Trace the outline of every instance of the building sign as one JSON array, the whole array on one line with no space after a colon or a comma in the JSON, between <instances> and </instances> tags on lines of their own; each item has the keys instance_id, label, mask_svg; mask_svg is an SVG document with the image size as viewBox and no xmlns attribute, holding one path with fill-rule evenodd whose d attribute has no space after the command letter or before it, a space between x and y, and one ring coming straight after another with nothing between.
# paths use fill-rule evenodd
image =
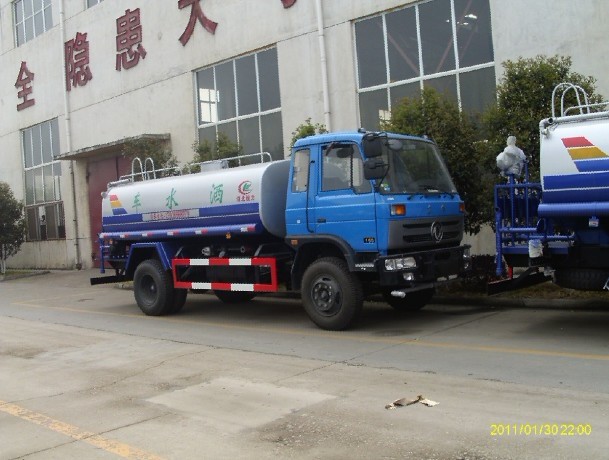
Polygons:
<instances>
[{"instance_id":1,"label":"building sign","mask_svg":"<svg viewBox=\"0 0 609 460\"><path fill-rule=\"evenodd\" d=\"M87 33L83 33L77 32L76 37L64 43L66 83L67 92L71 90L73 86L85 86L92 78L92 74L89 65L89 43L87 39Z\"/></svg>"},{"instance_id":2,"label":"building sign","mask_svg":"<svg viewBox=\"0 0 609 460\"><path fill-rule=\"evenodd\" d=\"M185 46L189 40L194 30L197 20L209 33L214 34L218 24L215 22L207 18L203 12L201 7L200 0L178 0L178 8L181 9L191 6L190 16L188 24L186 28L178 40Z\"/></svg>"},{"instance_id":3,"label":"building sign","mask_svg":"<svg viewBox=\"0 0 609 460\"><path fill-rule=\"evenodd\" d=\"M140 59L144 59L147 53L142 44L142 28L140 20L140 9L138 8L132 11L129 9L125 10L125 14L116 20L117 33L116 40L116 70L129 69L136 66Z\"/></svg>"},{"instance_id":4,"label":"building sign","mask_svg":"<svg viewBox=\"0 0 609 460\"><path fill-rule=\"evenodd\" d=\"M20 111L35 104L35 98L29 98L33 91L32 84L34 78L34 74L28 70L26 62L22 60L20 69L17 80L16 79L15 87L19 89L17 96L22 99L22 102L17 105L17 110Z\"/></svg>"}]
</instances>

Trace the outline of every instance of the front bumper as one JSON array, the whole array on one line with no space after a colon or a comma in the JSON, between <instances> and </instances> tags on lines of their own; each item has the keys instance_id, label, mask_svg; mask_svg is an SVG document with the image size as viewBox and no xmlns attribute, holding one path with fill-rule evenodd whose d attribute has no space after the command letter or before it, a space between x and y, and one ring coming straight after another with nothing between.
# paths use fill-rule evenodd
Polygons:
<instances>
[{"instance_id":1,"label":"front bumper","mask_svg":"<svg viewBox=\"0 0 609 460\"><path fill-rule=\"evenodd\" d=\"M469 252L469 244L456 247L425 250L416 252L382 257L377 260L376 267L379 274L379 282L381 286L407 288L416 288L423 284L434 285L439 280L445 280L463 276L471 269L471 260ZM407 268L387 269L387 266L395 266L394 259L407 259L416 262L415 267Z\"/></svg>"}]
</instances>

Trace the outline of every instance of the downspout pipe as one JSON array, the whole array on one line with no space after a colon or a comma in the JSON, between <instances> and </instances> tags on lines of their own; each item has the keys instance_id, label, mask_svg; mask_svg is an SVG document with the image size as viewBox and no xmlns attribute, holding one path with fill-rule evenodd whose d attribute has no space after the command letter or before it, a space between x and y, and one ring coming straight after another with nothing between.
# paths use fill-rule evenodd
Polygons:
<instances>
[{"instance_id":1,"label":"downspout pipe","mask_svg":"<svg viewBox=\"0 0 609 460\"><path fill-rule=\"evenodd\" d=\"M65 0L59 0L59 21L61 44L60 48L62 57L61 61L63 66L62 73L64 77L62 85L63 87L63 94L65 118L65 132L67 153L69 156L72 152L71 119L71 112L68 93L66 85L66 61L64 45L66 41L65 26L65 13L64 6ZM78 212L75 178L75 173L74 168L75 164L75 160L70 160L69 166L70 174L70 182L73 207L73 224L75 255L75 268L79 270L82 269L82 261L80 244L79 239Z\"/></svg>"},{"instance_id":2,"label":"downspout pipe","mask_svg":"<svg viewBox=\"0 0 609 460\"><path fill-rule=\"evenodd\" d=\"M330 106L329 89L327 69L327 65L325 41L324 27L322 3L322 0L315 0L317 21L318 37L320 52L320 58L323 96L324 118L324 123L327 130L332 132L330 115L331 113Z\"/></svg>"}]
</instances>

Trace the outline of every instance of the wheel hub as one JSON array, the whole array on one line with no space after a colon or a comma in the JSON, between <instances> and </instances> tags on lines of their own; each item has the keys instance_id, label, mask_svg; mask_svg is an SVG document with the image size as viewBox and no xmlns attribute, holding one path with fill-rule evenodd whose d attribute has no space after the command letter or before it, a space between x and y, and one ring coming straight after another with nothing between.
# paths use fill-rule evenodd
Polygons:
<instances>
[{"instance_id":1,"label":"wheel hub","mask_svg":"<svg viewBox=\"0 0 609 460\"><path fill-rule=\"evenodd\" d=\"M331 316L340 310L341 300L341 290L336 281L330 278L323 277L316 280L313 286L312 295L313 302L317 311L326 316Z\"/></svg>"}]
</instances>

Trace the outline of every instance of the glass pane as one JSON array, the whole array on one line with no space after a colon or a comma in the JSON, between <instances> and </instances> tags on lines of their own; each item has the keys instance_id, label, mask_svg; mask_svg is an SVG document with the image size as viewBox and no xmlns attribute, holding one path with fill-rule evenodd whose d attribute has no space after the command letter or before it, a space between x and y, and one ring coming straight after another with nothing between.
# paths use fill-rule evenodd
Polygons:
<instances>
[{"instance_id":1,"label":"glass pane","mask_svg":"<svg viewBox=\"0 0 609 460\"><path fill-rule=\"evenodd\" d=\"M60 153L59 132L58 119L56 118L51 121L51 125L52 147L52 154L53 158L57 157Z\"/></svg>"},{"instance_id":2,"label":"glass pane","mask_svg":"<svg viewBox=\"0 0 609 460\"><path fill-rule=\"evenodd\" d=\"M32 138L31 140L32 131L31 129L27 129L23 131L23 138L22 136L23 142L24 162L25 168L29 168L33 166L32 147Z\"/></svg>"},{"instance_id":3,"label":"glass pane","mask_svg":"<svg viewBox=\"0 0 609 460\"><path fill-rule=\"evenodd\" d=\"M26 205L34 204L35 198L34 170L26 170L25 173L26 198Z\"/></svg>"},{"instance_id":4,"label":"glass pane","mask_svg":"<svg viewBox=\"0 0 609 460\"><path fill-rule=\"evenodd\" d=\"M32 128L32 137L33 159L33 165L36 166L42 164L42 149L41 130L41 126L37 125Z\"/></svg>"},{"instance_id":5,"label":"glass pane","mask_svg":"<svg viewBox=\"0 0 609 460\"><path fill-rule=\"evenodd\" d=\"M419 10L424 74L427 75L450 70L455 69L455 64L452 33L450 4L449 0L436 0L419 5Z\"/></svg>"},{"instance_id":6,"label":"glass pane","mask_svg":"<svg viewBox=\"0 0 609 460\"><path fill-rule=\"evenodd\" d=\"M39 13L35 14L34 19L34 23L35 33L36 35L40 35L44 31L43 14L41 10Z\"/></svg>"},{"instance_id":7,"label":"glass pane","mask_svg":"<svg viewBox=\"0 0 609 460\"><path fill-rule=\"evenodd\" d=\"M207 143L210 146L214 156L216 152L216 130L215 125L211 127L203 128L199 129L199 144L203 144Z\"/></svg>"},{"instance_id":8,"label":"glass pane","mask_svg":"<svg viewBox=\"0 0 609 460\"><path fill-rule=\"evenodd\" d=\"M40 125L41 129L42 158L42 163L49 163L53 161L53 156L51 136L51 122L45 122Z\"/></svg>"},{"instance_id":9,"label":"glass pane","mask_svg":"<svg viewBox=\"0 0 609 460\"><path fill-rule=\"evenodd\" d=\"M309 159L310 153L309 149L302 149L304 150L299 150L294 153L294 168L291 192L303 192L307 190L308 186L309 164Z\"/></svg>"},{"instance_id":10,"label":"glass pane","mask_svg":"<svg viewBox=\"0 0 609 460\"><path fill-rule=\"evenodd\" d=\"M415 8L409 8L387 14L386 19L388 50L390 73L390 82L405 80L419 76L419 68L418 45L416 26Z\"/></svg>"},{"instance_id":11,"label":"glass pane","mask_svg":"<svg viewBox=\"0 0 609 460\"><path fill-rule=\"evenodd\" d=\"M38 227L38 217L37 208L27 208L26 213L27 226L28 234L28 241L34 241L39 240L38 232L39 228Z\"/></svg>"},{"instance_id":12,"label":"glass pane","mask_svg":"<svg viewBox=\"0 0 609 460\"><path fill-rule=\"evenodd\" d=\"M25 43L25 25L26 24L22 23L17 26L17 46L19 46Z\"/></svg>"},{"instance_id":13,"label":"glass pane","mask_svg":"<svg viewBox=\"0 0 609 460\"><path fill-rule=\"evenodd\" d=\"M231 122L218 125L218 134L222 133L227 136L231 143L237 144L238 140L237 135L237 131L236 122Z\"/></svg>"},{"instance_id":14,"label":"glass pane","mask_svg":"<svg viewBox=\"0 0 609 460\"><path fill-rule=\"evenodd\" d=\"M214 122L217 122L218 118L217 109L217 99L216 92L214 88L213 69L211 68L197 72L198 97L199 99L199 124Z\"/></svg>"},{"instance_id":15,"label":"glass pane","mask_svg":"<svg viewBox=\"0 0 609 460\"><path fill-rule=\"evenodd\" d=\"M62 173L61 168L61 162L56 162L52 164L53 171L54 191L55 195L53 199L56 200L60 200L61 198L61 192L60 188L61 176Z\"/></svg>"},{"instance_id":16,"label":"glass pane","mask_svg":"<svg viewBox=\"0 0 609 460\"><path fill-rule=\"evenodd\" d=\"M51 6L47 6L44 10L45 30L49 30L53 27L52 10Z\"/></svg>"},{"instance_id":17,"label":"glass pane","mask_svg":"<svg viewBox=\"0 0 609 460\"><path fill-rule=\"evenodd\" d=\"M25 41L28 41L34 38L34 24L33 17L30 17L25 19Z\"/></svg>"},{"instance_id":18,"label":"glass pane","mask_svg":"<svg viewBox=\"0 0 609 460\"><path fill-rule=\"evenodd\" d=\"M57 222L57 209L56 205L45 206L46 223L46 227L47 239L58 239Z\"/></svg>"},{"instance_id":19,"label":"glass pane","mask_svg":"<svg viewBox=\"0 0 609 460\"><path fill-rule=\"evenodd\" d=\"M32 8L32 0L23 0L24 14L25 17L32 16L33 13Z\"/></svg>"},{"instance_id":20,"label":"glass pane","mask_svg":"<svg viewBox=\"0 0 609 460\"><path fill-rule=\"evenodd\" d=\"M237 92L238 104L238 116L247 115L258 112L258 99L256 79L255 57L253 55L240 58L235 61L236 69Z\"/></svg>"},{"instance_id":21,"label":"glass pane","mask_svg":"<svg viewBox=\"0 0 609 460\"><path fill-rule=\"evenodd\" d=\"M461 68L478 64L490 62L494 60L489 2L488 0L455 0L455 12L457 23L457 40L459 59L459 65Z\"/></svg>"},{"instance_id":22,"label":"glass pane","mask_svg":"<svg viewBox=\"0 0 609 460\"><path fill-rule=\"evenodd\" d=\"M21 23L23 20L23 7L22 0L21 0L14 2L15 22L16 23Z\"/></svg>"},{"instance_id":23,"label":"glass pane","mask_svg":"<svg viewBox=\"0 0 609 460\"><path fill-rule=\"evenodd\" d=\"M40 240L46 240L48 239L47 232L47 224L46 211L45 207L41 206L37 208L38 212L39 234Z\"/></svg>"},{"instance_id":24,"label":"glass pane","mask_svg":"<svg viewBox=\"0 0 609 460\"><path fill-rule=\"evenodd\" d=\"M495 103L496 84L495 83L495 70L493 66L489 68L481 69L476 71L461 73L460 78L461 94L462 110L471 113L481 113L490 105Z\"/></svg>"},{"instance_id":25,"label":"glass pane","mask_svg":"<svg viewBox=\"0 0 609 460\"><path fill-rule=\"evenodd\" d=\"M359 83L359 88L364 88L381 84L387 83L386 64L385 59L382 17L380 16L355 23L356 46Z\"/></svg>"},{"instance_id":26,"label":"glass pane","mask_svg":"<svg viewBox=\"0 0 609 460\"><path fill-rule=\"evenodd\" d=\"M42 173L42 168L36 168L32 170L34 175L34 187L35 203L40 203L44 202L43 178Z\"/></svg>"},{"instance_id":27,"label":"glass pane","mask_svg":"<svg viewBox=\"0 0 609 460\"><path fill-rule=\"evenodd\" d=\"M453 74L449 76L441 77L428 80L424 81L424 85L434 88L442 95L448 98L456 103L458 102L457 93L456 82L456 78Z\"/></svg>"},{"instance_id":28,"label":"glass pane","mask_svg":"<svg viewBox=\"0 0 609 460\"><path fill-rule=\"evenodd\" d=\"M359 97L361 126L368 130L376 130L380 129L380 123L382 118L384 120L389 118L389 112L387 96L387 90L383 89L370 92L360 93Z\"/></svg>"},{"instance_id":29,"label":"glass pane","mask_svg":"<svg viewBox=\"0 0 609 460\"><path fill-rule=\"evenodd\" d=\"M260 142L259 119L256 115L256 117L240 120L238 124L239 132L239 139L243 154L256 153L261 152ZM260 162L257 157L254 162Z\"/></svg>"},{"instance_id":30,"label":"glass pane","mask_svg":"<svg viewBox=\"0 0 609 460\"><path fill-rule=\"evenodd\" d=\"M52 165L49 164L43 167L43 173L44 195L44 202L54 201L55 196L54 189L54 183Z\"/></svg>"},{"instance_id":31,"label":"glass pane","mask_svg":"<svg viewBox=\"0 0 609 460\"><path fill-rule=\"evenodd\" d=\"M279 108L281 106L279 81L278 72L278 62L276 49L272 48L261 52L257 54L259 78L260 96L260 110L263 111Z\"/></svg>"},{"instance_id":32,"label":"glass pane","mask_svg":"<svg viewBox=\"0 0 609 460\"><path fill-rule=\"evenodd\" d=\"M215 69L218 103L218 120L224 120L236 117L235 95L233 61L231 61L226 63L218 65Z\"/></svg>"},{"instance_id":33,"label":"glass pane","mask_svg":"<svg viewBox=\"0 0 609 460\"><path fill-rule=\"evenodd\" d=\"M280 160L285 158L282 127L282 119L281 112L271 113L260 117L261 123L262 151L271 153L273 160Z\"/></svg>"},{"instance_id":34,"label":"glass pane","mask_svg":"<svg viewBox=\"0 0 609 460\"><path fill-rule=\"evenodd\" d=\"M42 4L42 0L33 0L33 12L36 13L41 11L43 6Z\"/></svg>"},{"instance_id":35,"label":"glass pane","mask_svg":"<svg viewBox=\"0 0 609 460\"><path fill-rule=\"evenodd\" d=\"M402 99L407 98L413 99L411 98L421 97L420 82L416 82L392 87L390 89L391 106L393 111L397 105L399 105Z\"/></svg>"},{"instance_id":36,"label":"glass pane","mask_svg":"<svg viewBox=\"0 0 609 460\"><path fill-rule=\"evenodd\" d=\"M62 202L56 204L57 214L58 234L58 238L66 239L64 238L66 237L65 230L65 217L64 213L63 204Z\"/></svg>"}]
</instances>

